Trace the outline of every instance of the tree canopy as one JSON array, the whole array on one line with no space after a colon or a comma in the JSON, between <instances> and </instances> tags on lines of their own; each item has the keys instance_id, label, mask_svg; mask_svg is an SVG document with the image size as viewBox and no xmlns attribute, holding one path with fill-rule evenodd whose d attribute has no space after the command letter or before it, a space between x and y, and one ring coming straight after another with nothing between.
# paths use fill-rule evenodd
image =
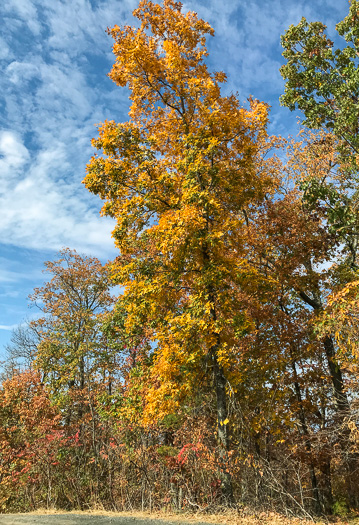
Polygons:
<instances>
[{"instance_id":1,"label":"tree canopy","mask_svg":"<svg viewBox=\"0 0 359 525\"><path fill-rule=\"evenodd\" d=\"M29 324L35 339L27 339L28 332L14 334L10 360L0 392L0 503L5 510L45 504L79 509L96 505L115 509L135 508L210 509L220 505L240 505L309 517L347 512L359 509L358 446L358 260L357 152L358 146L358 1L352 0L348 16L336 28L349 45L334 50L322 23L303 20L282 36L286 64L280 69L286 83L282 104L302 111L305 117L300 135L295 139L268 136L269 105L249 97L243 106L235 95L223 95L226 73L208 71L206 39L215 36L211 26L192 12L184 13L180 2L165 0L160 4L142 0L134 13L138 27L116 26L108 30L114 41L115 62L109 76L121 88L129 89L130 105L127 122L104 121L93 143L96 152L88 164L84 186L104 201L102 213L117 220L113 236L119 255L105 266L98 260L65 248L45 267L51 278L30 296L44 314ZM30 370L17 369L16 358L26 356ZM112 286L121 290L114 298ZM21 497L15 498L16 483Z\"/></svg>"}]
</instances>

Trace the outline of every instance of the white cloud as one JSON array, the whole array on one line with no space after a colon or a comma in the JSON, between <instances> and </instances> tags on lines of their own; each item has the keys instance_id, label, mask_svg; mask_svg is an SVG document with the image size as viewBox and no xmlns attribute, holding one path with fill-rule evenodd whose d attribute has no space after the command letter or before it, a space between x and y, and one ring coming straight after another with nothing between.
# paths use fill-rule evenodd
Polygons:
<instances>
[{"instance_id":1,"label":"white cloud","mask_svg":"<svg viewBox=\"0 0 359 525\"><path fill-rule=\"evenodd\" d=\"M0 60L10 59L12 57L12 53L9 46L5 40L4 38L0 37Z\"/></svg>"},{"instance_id":2,"label":"white cloud","mask_svg":"<svg viewBox=\"0 0 359 525\"><path fill-rule=\"evenodd\" d=\"M29 62L25 62L13 61L7 66L6 71L7 76L12 83L17 84L21 83L21 84L25 81L31 80L39 76L39 69L36 64Z\"/></svg>"},{"instance_id":3,"label":"white cloud","mask_svg":"<svg viewBox=\"0 0 359 525\"><path fill-rule=\"evenodd\" d=\"M96 54L102 54L103 51L102 44L110 41L105 32L106 28L117 23L126 23L131 17L131 13L138 3L136 0L125 0L99 1L93 7L88 0L74 0L62 2L50 2L44 6L43 13L45 17L50 33L47 44L49 48L60 50L65 50L68 55L72 57L76 56L84 52L90 52ZM43 5L43 1L38 2Z\"/></svg>"},{"instance_id":4,"label":"white cloud","mask_svg":"<svg viewBox=\"0 0 359 525\"><path fill-rule=\"evenodd\" d=\"M240 99L244 100L250 94L268 101L273 94L278 98L283 89L284 84L278 70L283 61L281 57L280 35L284 33L290 24L297 24L304 15L309 21L322 20L332 29L339 19L337 13L341 12L342 18L347 12L347 0L335 0L312 2L302 0L298 2L281 0L272 0L265 2L258 0L237 1L229 0L199 0L184 2L184 10L197 11L200 17L210 22L216 33L215 39L209 38L208 43L210 54L210 64L212 69L223 70L228 74L228 82L225 92L239 92Z\"/></svg>"},{"instance_id":5,"label":"white cloud","mask_svg":"<svg viewBox=\"0 0 359 525\"><path fill-rule=\"evenodd\" d=\"M12 298L12 299L16 298L20 296L20 292L17 290L11 290L3 293L0 293L0 297Z\"/></svg>"},{"instance_id":6,"label":"white cloud","mask_svg":"<svg viewBox=\"0 0 359 525\"><path fill-rule=\"evenodd\" d=\"M0 187L0 194L8 191L7 187L10 181L16 177L20 168L24 167L28 161L30 157L29 153L18 134L12 131L2 130L4 131L0 131L0 172L2 180L2 184Z\"/></svg>"},{"instance_id":7,"label":"white cloud","mask_svg":"<svg viewBox=\"0 0 359 525\"><path fill-rule=\"evenodd\" d=\"M28 278L30 279L34 276L32 275L27 275L18 271L4 268L1 268L0 273L0 283L4 284L9 283L9 284L19 282L19 280Z\"/></svg>"},{"instance_id":8,"label":"white cloud","mask_svg":"<svg viewBox=\"0 0 359 525\"><path fill-rule=\"evenodd\" d=\"M1 325L0 323L0 330L12 331L13 330L19 326L18 324L6 325Z\"/></svg>"},{"instance_id":9,"label":"white cloud","mask_svg":"<svg viewBox=\"0 0 359 525\"><path fill-rule=\"evenodd\" d=\"M7 191L0 198L0 235L3 243L38 249L51 249L58 250L64 245L76 248L81 251L104 252L110 252L113 246L111 238L111 231L114 221L101 219L98 214L98 209L90 208L86 200L81 198L81 192L85 192L79 182L73 182L53 176L57 169L62 174L70 167L66 154L66 144L61 144L51 149L41 151L32 159L31 166L25 173L19 173L19 169L24 159L24 154L15 155L13 150L16 143L21 153L23 147L20 142L15 143L13 135L7 134L2 142L9 145L6 149L10 152L3 162L9 161L8 170L11 164L18 170L19 177L7 183Z\"/></svg>"},{"instance_id":10,"label":"white cloud","mask_svg":"<svg viewBox=\"0 0 359 525\"><path fill-rule=\"evenodd\" d=\"M4 4L2 7L4 13L13 14L14 16L19 18L26 23L27 26L35 36L39 35L40 31L40 24L38 19L38 15L36 5L30 0L5 0Z\"/></svg>"}]
</instances>

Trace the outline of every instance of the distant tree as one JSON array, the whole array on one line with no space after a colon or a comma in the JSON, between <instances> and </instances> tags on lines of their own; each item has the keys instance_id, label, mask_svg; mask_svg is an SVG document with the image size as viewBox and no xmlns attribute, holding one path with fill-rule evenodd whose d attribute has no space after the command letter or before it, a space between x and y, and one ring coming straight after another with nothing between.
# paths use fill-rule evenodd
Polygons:
<instances>
[{"instance_id":1,"label":"distant tree","mask_svg":"<svg viewBox=\"0 0 359 525\"><path fill-rule=\"evenodd\" d=\"M36 328L30 324L30 321L25 321L13 330L11 336L10 343L5 345L5 358L2 364L2 371L1 376L2 380L8 379L19 372L32 369L34 361L36 357L40 338Z\"/></svg>"},{"instance_id":2,"label":"distant tree","mask_svg":"<svg viewBox=\"0 0 359 525\"><path fill-rule=\"evenodd\" d=\"M64 394L63 404L67 395L83 395L85 388L91 390L98 382L106 383L114 368L113 361L114 357L109 350L102 328L105 317L112 308L115 299L110 292L111 284L108 269L102 265L98 259L79 254L74 250L66 248L59 252L59 259L45 263L46 270L52 277L45 285L36 289L30 297L33 303L46 315L30 322L31 329L35 331L39 338L36 355L36 368L42 372L53 393L60 400ZM80 402L78 412L82 413L83 407Z\"/></svg>"}]
</instances>

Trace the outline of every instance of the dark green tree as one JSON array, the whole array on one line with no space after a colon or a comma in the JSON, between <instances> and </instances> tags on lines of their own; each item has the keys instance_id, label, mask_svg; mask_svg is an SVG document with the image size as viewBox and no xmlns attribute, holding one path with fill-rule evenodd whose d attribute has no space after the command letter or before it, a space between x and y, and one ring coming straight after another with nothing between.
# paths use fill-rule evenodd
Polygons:
<instances>
[{"instance_id":1,"label":"dark green tree","mask_svg":"<svg viewBox=\"0 0 359 525\"><path fill-rule=\"evenodd\" d=\"M281 38L281 42L284 49L283 55L287 62L280 70L283 77L286 81L285 92L280 99L282 104L291 110L300 109L305 115L304 125L310 128L324 128L330 131L342 141L342 153L353 155L359 152L358 122L359 116L359 4L358 0L352 0L348 16L341 22L337 24L336 29L340 37L344 38L347 44L344 48L333 48L334 44L325 33L326 27L322 22L316 22L308 23L304 17L297 26L291 25Z\"/></svg>"}]
</instances>

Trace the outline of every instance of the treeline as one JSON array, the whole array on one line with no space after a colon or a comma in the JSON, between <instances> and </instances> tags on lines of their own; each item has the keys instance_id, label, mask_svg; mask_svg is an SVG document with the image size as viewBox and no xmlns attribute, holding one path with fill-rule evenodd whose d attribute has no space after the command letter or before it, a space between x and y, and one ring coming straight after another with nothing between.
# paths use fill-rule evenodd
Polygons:
<instances>
[{"instance_id":1,"label":"treeline","mask_svg":"<svg viewBox=\"0 0 359 525\"><path fill-rule=\"evenodd\" d=\"M110 76L115 83L130 90L130 119L127 123L104 122L93 144L99 152L90 161L84 185L105 201L103 212L118 220L113 236L120 255L107 265L69 249L62 249L57 260L45 264L50 279L30 297L44 314L14 332L4 365L0 402L0 505L4 512L40 507L130 509L210 509L223 505L276 510L290 515L345 514L359 509L358 344L359 284L358 272L359 198L358 188L359 118L359 2L351 1L349 14L336 28L348 45L336 50L320 22L292 25L282 38L286 63L280 71L287 83L282 105L304 112L303 130L296 141L267 135L268 105L249 98L248 108L242 107L234 95L221 95L225 73L207 71L205 40L214 30L194 13L182 14L180 2L165 0L162 6L143 0L133 14L140 20L139 29L128 26L111 28L116 59Z\"/></svg>"}]
</instances>

